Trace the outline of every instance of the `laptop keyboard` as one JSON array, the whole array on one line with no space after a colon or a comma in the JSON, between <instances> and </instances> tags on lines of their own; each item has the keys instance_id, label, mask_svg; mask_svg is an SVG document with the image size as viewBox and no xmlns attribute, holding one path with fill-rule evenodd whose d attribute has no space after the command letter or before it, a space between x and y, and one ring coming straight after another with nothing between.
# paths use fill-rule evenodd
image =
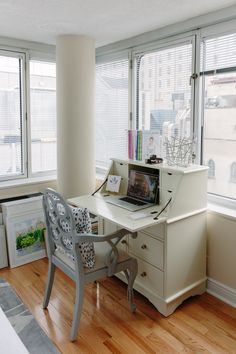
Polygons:
<instances>
[{"instance_id":1,"label":"laptop keyboard","mask_svg":"<svg viewBox=\"0 0 236 354\"><path fill-rule=\"evenodd\" d=\"M126 202L127 202L131 204L137 205L138 206L142 206L147 204L148 203L144 202L130 198L131 197L123 197L119 199Z\"/></svg>"}]
</instances>

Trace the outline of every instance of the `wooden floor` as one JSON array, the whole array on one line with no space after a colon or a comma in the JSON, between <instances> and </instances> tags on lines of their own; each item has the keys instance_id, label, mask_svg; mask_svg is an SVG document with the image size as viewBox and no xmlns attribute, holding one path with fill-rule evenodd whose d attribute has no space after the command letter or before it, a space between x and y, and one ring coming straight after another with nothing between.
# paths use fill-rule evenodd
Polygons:
<instances>
[{"instance_id":1,"label":"wooden floor","mask_svg":"<svg viewBox=\"0 0 236 354\"><path fill-rule=\"evenodd\" d=\"M137 310L135 314L130 314L126 300L126 286L116 278L106 279L96 284L89 284L86 289L83 311L78 337L74 343L69 342L69 335L71 323L74 298L74 283L59 271L57 271L48 311L42 309L42 301L47 272L47 260L43 259L14 269L0 269L0 276L8 281L31 311L40 325L62 353L68 354L79 353L127 353L131 354L146 353L236 353L236 310L213 297L207 294L186 300L170 317L166 318L160 314L146 299L136 292L135 299Z\"/></svg>"}]
</instances>

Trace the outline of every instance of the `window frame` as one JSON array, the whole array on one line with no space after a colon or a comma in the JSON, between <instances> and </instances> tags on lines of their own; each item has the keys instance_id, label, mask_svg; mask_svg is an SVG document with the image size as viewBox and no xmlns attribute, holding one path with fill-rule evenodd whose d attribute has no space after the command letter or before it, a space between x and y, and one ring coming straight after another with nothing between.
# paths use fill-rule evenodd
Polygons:
<instances>
[{"instance_id":1,"label":"window frame","mask_svg":"<svg viewBox=\"0 0 236 354\"><path fill-rule=\"evenodd\" d=\"M43 177L52 176L56 175L57 171L58 170L52 170L36 172L32 172L32 168L31 139L31 99L30 94L31 96L30 77L30 61L35 61L47 63L55 63L55 61L51 55L45 55L47 54L42 55L38 54L35 52L31 53L27 53L27 57L28 59L26 63L26 69L27 87L28 87L26 100L27 102L27 118L28 116L27 123L27 132L28 140L27 138L28 162L28 177L31 178Z\"/></svg>"},{"instance_id":2,"label":"window frame","mask_svg":"<svg viewBox=\"0 0 236 354\"><path fill-rule=\"evenodd\" d=\"M132 116L136 118L132 123L132 129L138 129L138 124L137 101L137 64L136 57L155 52L176 47L177 46L183 44L192 44L192 65L191 70L193 74L195 71L195 67L196 45L196 31L190 31L192 32L187 32L183 35L179 35L170 37L165 40L160 40L131 49L132 67L132 112ZM196 80L191 80L191 123L190 130L192 137L196 138L196 133L194 129L195 126L194 121L194 112L195 108L193 103L195 102ZM163 74L161 78L164 78ZM169 75L167 75L166 78L167 79Z\"/></svg>"},{"instance_id":3,"label":"window frame","mask_svg":"<svg viewBox=\"0 0 236 354\"><path fill-rule=\"evenodd\" d=\"M199 29L198 34L198 43L197 48L199 57L195 59L198 66L199 64L197 73L198 75L198 86L199 86L198 92L196 95L196 105L198 108L198 114L195 118L195 122L198 119L200 123L198 124L199 128L199 139L198 148L200 152L199 159L199 163L203 165L203 156L204 146L203 142L204 136L204 104L201 103L204 102L203 92L205 90L200 88L204 80L201 81L201 76L200 59L201 43L207 40L236 33L236 20L232 20L230 21L223 21L222 23L216 24ZM207 192L208 196L208 201L223 208L227 208L231 209L236 207L236 198L225 196L219 195L211 192Z\"/></svg>"},{"instance_id":4,"label":"window frame","mask_svg":"<svg viewBox=\"0 0 236 354\"><path fill-rule=\"evenodd\" d=\"M2 183L4 185L8 183L10 184L15 181L19 181L22 180L31 182L34 178L38 180L41 177L43 180L47 177L51 177L56 175L57 171L55 170L44 171L35 173L32 172L31 155L31 136L30 93L30 60L56 63L55 57L55 53L46 53L35 50L23 49L16 47L0 45L0 54L11 57L20 58L22 59L22 71L21 80L22 90L21 94L22 114L22 159L23 173L19 175L9 176L4 176L0 177L0 188Z\"/></svg>"},{"instance_id":5,"label":"window frame","mask_svg":"<svg viewBox=\"0 0 236 354\"><path fill-rule=\"evenodd\" d=\"M21 174L9 176L5 175L0 177L0 183L3 182L24 179L28 177L27 162L28 147L27 144L27 124L26 120L27 104L26 100L22 99L24 98L26 93L26 77L25 73L26 69L26 52L18 50L11 49L3 47L0 47L0 55L8 57L16 58L21 59L22 63L21 71L21 76L19 77L21 88L20 92L21 108L21 125L22 131L21 129L22 149L22 157L21 155L22 163L22 172Z\"/></svg>"}]
</instances>

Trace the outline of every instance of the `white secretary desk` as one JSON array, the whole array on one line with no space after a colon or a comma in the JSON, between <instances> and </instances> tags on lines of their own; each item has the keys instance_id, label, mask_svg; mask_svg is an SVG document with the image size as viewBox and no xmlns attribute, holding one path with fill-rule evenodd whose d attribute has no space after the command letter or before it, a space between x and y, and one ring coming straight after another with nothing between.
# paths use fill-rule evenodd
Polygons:
<instances>
[{"instance_id":1,"label":"white secretary desk","mask_svg":"<svg viewBox=\"0 0 236 354\"><path fill-rule=\"evenodd\" d=\"M206 230L207 186L207 166L192 165L186 168L169 166L164 164L147 164L138 161L113 159L108 174L117 175L122 177L120 189L120 194L126 194L128 182L129 170L133 169L159 175L159 204L138 212L131 212L106 202L106 184L93 196L89 195L69 199L68 201L75 205L88 208L90 212L99 216L104 219L104 229L105 233L114 228L124 227L129 230L139 232L136 240L129 236L121 242L120 246L138 259L138 274L134 285L135 289L141 293L165 316L169 315L186 299L191 296L201 294L205 291L206 275ZM154 220L155 215L150 212L159 212L171 198L171 202L159 217L158 220ZM140 218L134 219L139 213L145 214ZM124 277L120 273L119 278L125 281Z\"/></svg>"}]
</instances>

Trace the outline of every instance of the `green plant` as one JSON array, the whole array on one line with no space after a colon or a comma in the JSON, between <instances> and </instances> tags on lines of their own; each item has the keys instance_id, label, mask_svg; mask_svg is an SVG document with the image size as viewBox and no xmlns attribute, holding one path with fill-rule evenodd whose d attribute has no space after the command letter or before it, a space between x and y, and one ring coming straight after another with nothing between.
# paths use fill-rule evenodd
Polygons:
<instances>
[{"instance_id":1,"label":"green plant","mask_svg":"<svg viewBox=\"0 0 236 354\"><path fill-rule=\"evenodd\" d=\"M24 234L21 234L16 237L16 248L17 250L28 247L32 245L37 241L43 243L45 242L44 237L44 232L46 229L42 223L41 223L38 228L34 229L33 227L29 228L29 232Z\"/></svg>"},{"instance_id":2,"label":"green plant","mask_svg":"<svg viewBox=\"0 0 236 354\"><path fill-rule=\"evenodd\" d=\"M22 248L25 248L30 246L34 244L35 242L35 240L32 234L33 233L30 233L28 234L23 237L22 236L21 244Z\"/></svg>"}]
</instances>

